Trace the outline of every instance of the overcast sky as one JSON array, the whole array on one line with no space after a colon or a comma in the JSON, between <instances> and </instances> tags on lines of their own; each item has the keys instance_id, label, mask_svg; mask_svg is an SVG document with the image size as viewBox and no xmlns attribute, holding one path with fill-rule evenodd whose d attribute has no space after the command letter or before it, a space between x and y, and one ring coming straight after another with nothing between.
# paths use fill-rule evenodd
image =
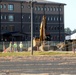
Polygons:
<instances>
[{"instance_id":1,"label":"overcast sky","mask_svg":"<svg viewBox=\"0 0 76 75\"><path fill-rule=\"evenodd\" d=\"M76 7L75 9L76 5L76 0L48 0L46 1L51 1L63 3L68 4L63 8L65 9L64 12L65 16L64 14L64 22L65 20L64 25L66 29L68 27L72 30L76 29Z\"/></svg>"}]
</instances>

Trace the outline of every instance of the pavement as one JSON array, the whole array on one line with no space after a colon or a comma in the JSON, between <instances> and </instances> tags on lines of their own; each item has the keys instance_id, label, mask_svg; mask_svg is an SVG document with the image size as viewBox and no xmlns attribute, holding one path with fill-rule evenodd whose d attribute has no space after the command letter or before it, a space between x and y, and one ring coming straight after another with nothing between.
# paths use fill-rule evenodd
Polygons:
<instances>
[{"instance_id":1,"label":"pavement","mask_svg":"<svg viewBox=\"0 0 76 75\"><path fill-rule=\"evenodd\" d=\"M25 57L5 57L7 58L3 57L0 57L0 75L76 75L76 58L74 55L73 57L67 56L27 56Z\"/></svg>"}]
</instances>

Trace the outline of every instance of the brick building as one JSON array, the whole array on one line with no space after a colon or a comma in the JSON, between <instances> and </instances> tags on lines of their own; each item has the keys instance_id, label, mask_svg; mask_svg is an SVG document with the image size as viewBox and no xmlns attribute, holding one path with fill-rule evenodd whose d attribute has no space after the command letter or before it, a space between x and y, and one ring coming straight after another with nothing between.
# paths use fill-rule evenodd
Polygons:
<instances>
[{"instance_id":1,"label":"brick building","mask_svg":"<svg viewBox=\"0 0 76 75\"><path fill-rule=\"evenodd\" d=\"M1 15L0 24L0 33L1 37L0 35L1 40L14 40L18 41L23 40L30 40L31 38L31 5L30 0L0 0L0 17ZM49 33L51 36L51 40L54 41L64 41L65 37L64 32L64 5L65 5L64 3L60 3L48 1L43 1L35 0L35 1L33 0L33 37L37 36L38 38L39 36L39 32L41 20L43 15L45 14L47 21L46 29L46 33Z\"/></svg>"}]
</instances>

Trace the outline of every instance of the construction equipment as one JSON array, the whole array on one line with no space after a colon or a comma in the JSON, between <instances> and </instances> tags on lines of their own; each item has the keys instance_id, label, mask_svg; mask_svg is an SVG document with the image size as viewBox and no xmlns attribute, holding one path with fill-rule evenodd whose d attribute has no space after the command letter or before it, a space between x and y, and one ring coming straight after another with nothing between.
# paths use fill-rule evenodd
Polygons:
<instances>
[{"instance_id":1,"label":"construction equipment","mask_svg":"<svg viewBox=\"0 0 76 75\"><path fill-rule=\"evenodd\" d=\"M46 19L45 14L42 18L42 20L40 26L40 34L39 38L34 38L33 41L33 46L37 48L37 50L45 51L44 50L46 40L47 41L49 41L47 40L52 38L48 36L50 35L48 34L47 36L46 31ZM48 39L48 37L49 37L49 38Z\"/></svg>"},{"instance_id":2,"label":"construction equipment","mask_svg":"<svg viewBox=\"0 0 76 75\"><path fill-rule=\"evenodd\" d=\"M39 46L40 45L42 41L44 41L46 37L45 32L46 21L46 17L44 15L42 18L42 21L40 25L40 34L39 38L36 38L36 36L33 40L33 46Z\"/></svg>"}]
</instances>

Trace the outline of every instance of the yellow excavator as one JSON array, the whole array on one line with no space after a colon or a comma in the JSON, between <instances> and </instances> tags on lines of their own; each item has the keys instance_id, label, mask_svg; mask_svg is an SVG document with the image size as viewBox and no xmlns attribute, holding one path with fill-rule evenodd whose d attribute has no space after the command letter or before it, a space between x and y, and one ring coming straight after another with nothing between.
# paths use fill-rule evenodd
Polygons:
<instances>
[{"instance_id":1,"label":"yellow excavator","mask_svg":"<svg viewBox=\"0 0 76 75\"><path fill-rule=\"evenodd\" d=\"M38 45L43 41L44 41L46 37L45 32L46 19L46 17L44 15L42 18L42 21L40 25L40 34L39 38L34 38L33 41L33 46L37 46Z\"/></svg>"},{"instance_id":2,"label":"yellow excavator","mask_svg":"<svg viewBox=\"0 0 76 75\"><path fill-rule=\"evenodd\" d=\"M43 46L44 42L45 41L47 37L46 34L46 17L47 16L43 15L42 20L40 26L40 34L39 38L34 38L33 41L33 45L34 47L38 47L39 49L39 46Z\"/></svg>"}]
</instances>

